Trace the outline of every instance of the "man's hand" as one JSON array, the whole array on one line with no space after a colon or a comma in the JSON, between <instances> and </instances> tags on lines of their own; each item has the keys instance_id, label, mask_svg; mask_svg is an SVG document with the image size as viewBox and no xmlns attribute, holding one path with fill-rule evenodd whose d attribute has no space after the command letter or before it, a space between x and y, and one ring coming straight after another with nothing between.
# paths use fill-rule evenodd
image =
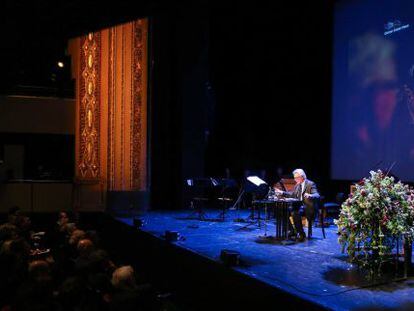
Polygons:
<instances>
[{"instance_id":1,"label":"man's hand","mask_svg":"<svg viewBox=\"0 0 414 311\"><path fill-rule=\"evenodd\" d=\"M274 188L275 193L278 195L282 195L283 193L283 191L277 188Z\"/></svg>"},{"instance_id":2,"label":"man's hand","mask_svg":"<svg viewBox=\"0 0 414 311\"><path fill-rule=\"evenodd\" d=\"M312 195L308 193L306 193L303 195L305 199L306 197L307 199L312 197Z\"/></svg>"}]
</instances>

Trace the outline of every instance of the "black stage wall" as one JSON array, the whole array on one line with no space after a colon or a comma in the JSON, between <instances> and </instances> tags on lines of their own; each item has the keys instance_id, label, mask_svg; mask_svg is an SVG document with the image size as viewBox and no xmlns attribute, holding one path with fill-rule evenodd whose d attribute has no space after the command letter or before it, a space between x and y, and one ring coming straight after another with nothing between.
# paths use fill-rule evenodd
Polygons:
<instances>
[{"instance_id":1,"label":"black stage wall","mask_svg":"<svg viewBox=\"0 0 414 311\"><path fill-rule=\"evenodd\" d=\"M155 14L152 20L152 48L153 56L152 79L151 146L151 188L152 208L180 208L182 203L182 194L185 178L204 176L205 151L207 143L208 118L211 102L208 97L207 89L209 61L208 56L209 44L208 9L204 6L186 7L176 7Z\"/></svg>"},{"instance_id":2,"label":"black stage wall","mask_svg":"<svg viewBox=\"0 0 414 311\"><path fill-rule=\"evenodd\" d=\"M223 176L227 167L234 178L241 178L245 169L256 170L265 169L271 173L281 166L287 175L296 167L302 167L308 172L309 178L316 180L322 193L329 196L336 191L337 185L329 181L330 123L331 83L332 3L322 1L317 3L293 4L217 5L210 3L199 6L181 6L154 16L152 37L154 64L153 68L152 139L152 196L154 207L181 208L185 177Z\"/></svg>"}]
</instances>

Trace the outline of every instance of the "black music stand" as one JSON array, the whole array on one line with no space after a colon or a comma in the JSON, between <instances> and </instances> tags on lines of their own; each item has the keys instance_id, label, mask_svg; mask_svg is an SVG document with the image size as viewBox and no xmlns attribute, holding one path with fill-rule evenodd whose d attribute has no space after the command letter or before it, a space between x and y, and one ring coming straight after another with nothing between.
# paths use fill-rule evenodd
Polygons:
<instances>
[{"instance_id":1,"label":"black music stand","mask_svg":"<svg viewBox=\"0 0 414 311\"><path fill-rule=\"evenodd\" d=\"M228 208L229 203L233 200L230 196L229 190L238 188L237 187L237 182L233 179L223 178L221 179L216 179L217 183L216 186L221 187L220 195L217 199L221 204L222 209L217 218L218 219L222 221L226 220L225 219L225 214Z\"/></svg>"},{"instance_id":2,"label":"black music stand","mask_svg":"<svg viewBox=\"0 0 414 311\"><path fill-rule=\"evenodd\" d=\"M268 194L270 190L270 186L263 180L256 176L248 176L245 183L244 188L241 194L242 195L245 193L251 193L253 196L253 201L258 200L265 198ZM255 211L255 206L253 203L251 210L251 212L247 220L248 224L238 229L239 230L244 229L253 225L257 225L260 229L261 225L260 212L256 219L254 215Z\"/></svg>"},{"instance_id":3,"label":"black music stand","mask_svg":"<svg viewBox=\"0 0 414 311\"><path fill-rule=\"evenodd\" d=\"M190 208L192 211L185 217L182 219L191 219L204 220L208 220L207 214L204 212L203 207L205 203L209 200L208 196L208 192L212 187L216 185L217 181L212 178L195 178L191 179L187 179L186 184L187 188L191 194L190 203Z\"/></svg>"}]
</instances>

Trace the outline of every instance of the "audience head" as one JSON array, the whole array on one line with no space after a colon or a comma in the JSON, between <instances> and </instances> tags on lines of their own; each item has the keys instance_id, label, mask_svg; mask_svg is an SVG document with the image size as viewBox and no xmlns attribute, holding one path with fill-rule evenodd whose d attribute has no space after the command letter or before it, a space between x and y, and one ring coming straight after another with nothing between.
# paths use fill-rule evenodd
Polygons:
<instances>
[{"instance_id":1,"label":"audience head","mask_svg":"<svg viewBox=\"0 0 414 311\"><path fill-rule=\"evenodd\" d=\"M69 217L67 212L63 211L62 210L59 214L57 223L58 223L59 226L62 226L68 223L69 223Z\"/></svg>"},{"instance_id":2,"label":"audience head","mask_svg":"<svg viewBox=\"0 0 414 311\"><path fill-rule=\"evenodd\" d=\"M6 223L2 225L0 225L0 243L5 242L3 241L15 239L18 237L18 228L14 225L10 223Z\"/></svg>"},{"instance_id":3,"label":"audience head","mask_svg":"<svg viewBox=\"0 0 414 311\"><path fill-rule=\"evenodd\" d=\"M13 240L6 240L2 245L0 250L0 254L5 255L11 255L11 245Z\"/></svg>"},{"instance_id":4,"label":"audience head","mask_svg":"<svg viewBox=\"0 0 414 311\"><path fill-rule=\"evenodd\" d=\"M31 225L31 221L29 217L23 214L18 206L14 206L9 209L8 214L8 221L9 223L14 225L19 229L22 231L28 231Z\"/></svg>"},{"instance_id":5,"label":"audience head","mask_svg":"<svg viewBox=\"0 0 414 311\"><path fill-rule=\"evenodd\" d=\"M8 215L19 215L21 211L20 208L21 207L19 207L15 205L16 206L11 206L13 207L9 208L8 213Z\"/></svg>"},{"instance_id":6,"label":"audience head","mask_svg":"<svg viewBox=\"0 0 414 311\"><path fill-rule=\"evenodd\" d=\"M29 277L33 280L37 282L41 282L50 281L51 279L51 274L50 267L48 262L44 260L36 260L31 262L30 262L28 267Z\"/></svg>"},{"instance_id":7,"label":"audience head","mask_svg":"<svg viewBox=\"0 0 414 311\"><path fill-rule=\"evenodd\" d=\"M80 256L87 256L92 253L93 249L94 249L94 245L91 240L87 239L80 239L77 245L77 249L79 253Z\"/></svg>"},{"instance_id":8,"label":"audience head","mask_svg":"<svg viewBox=\"0 0 414 311\"><path fill-rule=\"evenodd\" d=\"M25 240L21 238L16 238L18 239L13 239L5 241L2 246L0 252L5 255L12 256L17 259L21 259L28 258L28 257L30 253L30 246Z\"/></svg>"},{"instance_id":9,"label":"audience head","mask_svg":"<svg viewBox=\"0 0 414 311\"><path fill-rule=\"evenodd\" d=\"M74 230L69 239L69 244L72 245L77 246L78 242L85 237L85 232L82 230L77 229L75 230Z\"/></svg>"},{"instance_id":10,"label":"audience head","mask_svg":"<svg viewBox=\"0 0 414 311\"><path fill-rule=\"evenodd\" d=\"M71 236L73 232L77 229L75 223L69 223L65 224L61 226L60 225L60 230L61 232L65 232L68 236Z\"/></svg>"},{"instance_id":11,"label":"audience head","mask_svg":"<svg viewBox=\"0 0 414 311\"><path fill-rule=\"evenodd\" d=\"M136 285L134 273L134 269L130 266L123 266L118 268L113 272L112 277L112 284L116 289L123 290L130 290L136 288Z\"/></svg>"},{"instance_id":12,"label":"audience head","mask_svg":"<svg viewBox=\"0 0 414 311\"><path fill-rule=\"evenodd\" d=\"M16 225L17 220L21 213L21 211L19 207L17 206L12 206L8 211L8 221L11 225L12 224Z\"/></svg>"},{"instance_id":13,"label":"audience head","mask_svg":"<svg viewBox=\"0 0 414 311\"><path fill-rule=\"evenodd\" d=\"M86 238L92 241L93 244L97 247L99 247L100 243L100 239L98 233L94 230L89 230L87 231L86 232Z\"/></svg>"},{"instance_id":14,"label":"audience head","mask_svg":"<svg viewBox=\"0 0 414 311\"><path fill-rule=\"evenodd\" d=\"M22 215L21 215L17 217L16 222L16 226L21 230L24 232L26 232L30 229L31 225L31 220L28 216Z\"/></svg>"}]
</instances>

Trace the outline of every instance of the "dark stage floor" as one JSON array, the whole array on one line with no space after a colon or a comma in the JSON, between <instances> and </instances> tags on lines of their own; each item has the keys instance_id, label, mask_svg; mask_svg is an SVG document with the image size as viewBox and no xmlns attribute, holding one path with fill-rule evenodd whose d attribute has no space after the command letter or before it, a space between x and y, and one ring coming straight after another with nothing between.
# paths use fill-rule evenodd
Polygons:
<instances>
[{"instance_id":1,"label":"dark stage floor","mask_svg":"<svg viewBox=\"0 0 414 311\"><path fill-rule=\"evenodd\" d=\"M341 248L337 241L336 228L332 226L326 229L327 237L323 240L321 228L314 228L314 237L309 241L292 245L277 245L257 242L257 238L265 234L265 227L260 228L253 226L247 229L236 230L246 224L232 221L238 217L248 217L248 211L237 212L230 211L225 222L220 222L192 220L183 220L178 218L188 215L189 211L156 211L147 213L144 217L145 223L142 230L162 239L165 231L170 230L178 231L185 239L174 243L187 250L215 261L220 261L220 250L225 249L235 250L241 253L242 264L232 269L283 290L292 295L298 296L302 299L313 302L328 309L341 310L358 310L399 309L403 308L407 310L414 309L414 277L403 281L387 282L381 285L374 285L361 275L357 268L346 261L346 255L341 253ZM133 223L132 217L118 217L119 220L129 225ZM267 235L274 235L275 225L268 223L267 228ZM208 210L208 215L213 217L217 215L218 211Z\"/></svg>"}]
</instances>

